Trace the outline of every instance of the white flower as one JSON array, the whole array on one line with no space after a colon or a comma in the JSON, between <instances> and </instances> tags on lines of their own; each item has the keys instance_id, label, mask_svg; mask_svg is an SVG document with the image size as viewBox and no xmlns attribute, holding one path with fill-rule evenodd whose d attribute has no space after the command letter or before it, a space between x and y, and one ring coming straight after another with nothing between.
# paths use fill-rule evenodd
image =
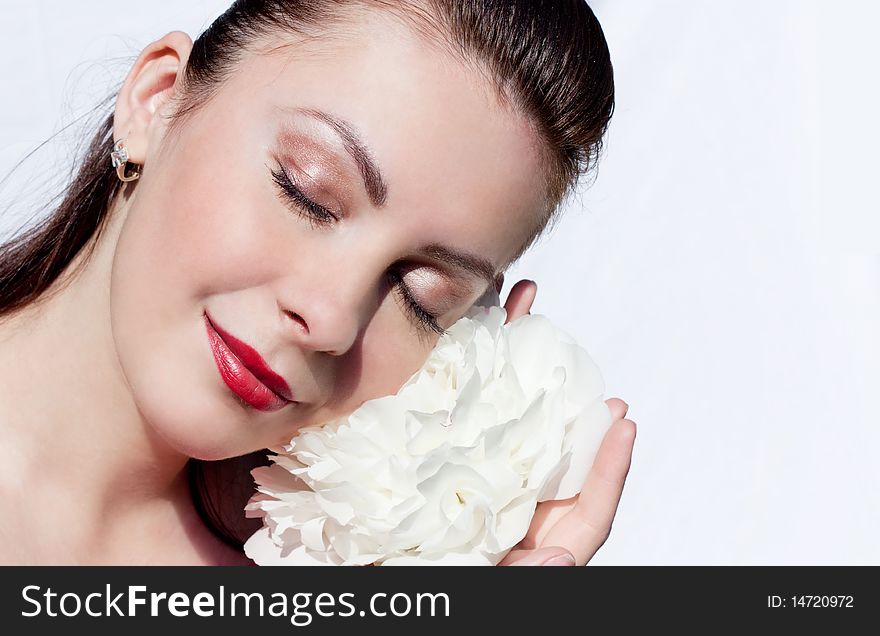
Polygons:
<instances>
[{"instance_id":1,"label":"white flower","mask_svg":"<svg viewBox=\"0 0 880 636\"><path fill-rule=\"evenodd\" d=\"M263 517L264 526L245 543L245 553L259 565L286 564L404 565L411 564L495 564L526 535L538 501L571 498L579 492L612 418L603 398L604 380L588 353L541 314L525 315L505 325L505 308L474 306L440 338L422 368L394 395L367 401L350 415L322 426L304 428L272 458L274 464L251 471L259 487L245 509L248 517Z\"/></svg>"}]
</instances>

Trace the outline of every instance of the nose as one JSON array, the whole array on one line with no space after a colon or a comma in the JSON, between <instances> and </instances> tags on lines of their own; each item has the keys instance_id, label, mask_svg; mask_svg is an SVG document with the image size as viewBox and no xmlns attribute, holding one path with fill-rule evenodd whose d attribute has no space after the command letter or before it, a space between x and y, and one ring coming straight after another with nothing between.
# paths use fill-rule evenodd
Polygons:
<instances>
[{"instance_id":1,"label":"nose","mask_svg":"<svg viewBox=\"0 0 880 636\"><path fill-rule=\"evenodd\" d=\"M360 332L366 311L364 306L365 290L355 288L351 285L335 285L325 280L311 290L307 290L304 286L296 287L286 295L288 300L279 303L283 311L286 324L286 332L300 348L337 355L343 355L352 347Z\"/></svg>"}]
</instances>

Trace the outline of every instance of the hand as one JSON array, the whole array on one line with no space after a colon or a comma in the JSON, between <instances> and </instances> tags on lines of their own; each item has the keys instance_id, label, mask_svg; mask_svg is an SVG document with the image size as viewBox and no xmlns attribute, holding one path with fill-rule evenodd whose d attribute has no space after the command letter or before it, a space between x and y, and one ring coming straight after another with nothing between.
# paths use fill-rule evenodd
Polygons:
<instances>
[{"instance_id":1,"label":"hand","mask_svg":"<svg viewBox=\"0 0 880 636\"><path fill-rule=\"evenodd\" d=\"M498 565L585 565L607 540L630 466L633 446L636 434L636 426L632 420L624 419L629 406L622 400L610 397L606 402L612 414L613 422L603 439L580 494L569 499L539 503L527 534L505 557ZM535 282L523 279L516 283L510 290L505 305L508 322L528 313L535 298L537 287Z\"/></svg>"}]
</instances>

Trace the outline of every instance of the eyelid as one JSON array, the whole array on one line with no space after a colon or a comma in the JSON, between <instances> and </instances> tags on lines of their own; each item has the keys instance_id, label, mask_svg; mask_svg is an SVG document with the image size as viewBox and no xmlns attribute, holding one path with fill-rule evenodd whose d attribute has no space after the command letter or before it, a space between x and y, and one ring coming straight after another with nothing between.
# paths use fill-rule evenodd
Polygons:
<instances>
[{"instance_id":1,"label":"eyelid","mask_svg":"<svg viewBox=\"0 0 880 636\"><path fill-rule=\"evenodd\" d=\"M300 131L291 131L282 126L277 138L273 154L276 161L289 168L288 172L294 172L302 177L302 182L314 182L319 188L324 189L317 181L313 175L321 175L321 184L328 186L332 185L332 192L327 191L334 203L330 211L342 210L352 205L352 170L347 155L342 154L322 137Z\"/></svg>"},{"instance_id":2,"label":"eyelid","mask_svg":"<svg viewBox=\"0 0 880 636\"><path fill-rule=\"evenodd\" d=\"M275 105L276 110L298 116L308 116L312 123L335 133L339 138L334 146L333 153L347 163L356 165L368 197L373 207L380 208L384 207L387 196L387 187L370 151L359 137L358 133L351 123L324 111L313 108L286 108ZM293 122L283 121L284 132L283 141L293 145L298 145L296 126L288 127ZM344 155L341 149L337 150L339 142L343 145Z\"/></svg>"},{"instance_id":3,"label":"eyelid","mask_svg":"<svg viewBox=\"0 0 880 636\"><path fill-rule=\"evenodd\" d=\"M405 309L425 332L431 333L432 332L442 335L445 331L438 323L435 315L428 311L417 301L408 285L404 282L403 277L399 269L393 269L389 271L388 275L393 285L398 291L399 296L404 303Z\"/></svg>"},{"instance_id":4,"label":"eyelid","mask_svg":"<svg viewBox=\"0 0 880 636\"><path fill-rule=\"evenodd\" d=\"M407 286L412 290L416 290L422 287L433 290L432 295L441 306L453 306L468 299L475 293L476 289L473 285L472 277L465 273L460 272L455 268L444 266L431 261L418 261L404 268L403 276L412 276L415 280Z\"/></svg>"},{"instance_id":5,"label":"eyelid","mask_svg":"<svg viewBox=\"0 0 880 636\"><path fill-rule=\"evenodd\" d=\"M295 207L297 212L305 215L315 222L327 225L339 220L338 214L315 202L305 195L283 165L279 161L277 170L269 169L278 187L282 190L287 202ZM306 212L301 208L307 208Z\"/></svg>"},{"instance_id":6,"label":"eyelid","mask_svg":"<svg viewBox=\"0 0 880 636\"><path fill-rule=\"evenodd\" d=\"M396 268L402 282L409 291L411 296L416 300L420 289L433 300L429 303L434 309L429 311L423 302L419 302L425 312L437 318L470 299L476 291L467 277L458 276L451 274L444 268L432 262L418 261L405 261Z\"/></svg>"}]
</instances>

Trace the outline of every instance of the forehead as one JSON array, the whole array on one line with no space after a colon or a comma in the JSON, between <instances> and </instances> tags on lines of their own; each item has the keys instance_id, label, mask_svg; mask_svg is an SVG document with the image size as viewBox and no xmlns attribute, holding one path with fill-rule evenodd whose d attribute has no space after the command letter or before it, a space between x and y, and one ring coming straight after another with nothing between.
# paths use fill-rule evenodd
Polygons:
<instances>
[{"instance_id":1,"label":"forehead","mask_svg":"<svg viewBox=\"0 0 880 636\"><path fill-rule=\"evenodd\" d=\"M313 108L330 112L352 123L381 170L388 187L386 208L401 215L400 221L414 223L441 243L453 227L467 226L467 236L456 245L482 252L498 265L505 264L536 226L543 202L540 144L529 120L498 101L493 84L475 68L461 63L396 20L375 11L360 15L357 22L330 36L278 47L279 41L245 58L230 85L251 111L270 123L291 108ZM285 122L326 139L328 131L306 118L284 114Z\"/></svg>"}]
</instances>

